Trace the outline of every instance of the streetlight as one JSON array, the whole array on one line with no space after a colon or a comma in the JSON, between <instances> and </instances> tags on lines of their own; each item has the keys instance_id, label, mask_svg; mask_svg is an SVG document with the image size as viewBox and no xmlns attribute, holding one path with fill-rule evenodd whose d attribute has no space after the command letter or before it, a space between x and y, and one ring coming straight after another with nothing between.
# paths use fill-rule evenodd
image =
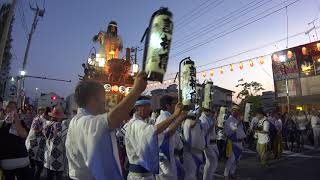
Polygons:
<instances>
[{"instance_id":1,"label":"streetlight","mask_svg":"<svg viewBox=\"0 0 320 180\"><path fill-rule=\"evenodd\" d=\"M23 76L27 75L26 74L26 71L22 70L21 72L20 70L20 75Z\"/></svg>"}]
</instances>

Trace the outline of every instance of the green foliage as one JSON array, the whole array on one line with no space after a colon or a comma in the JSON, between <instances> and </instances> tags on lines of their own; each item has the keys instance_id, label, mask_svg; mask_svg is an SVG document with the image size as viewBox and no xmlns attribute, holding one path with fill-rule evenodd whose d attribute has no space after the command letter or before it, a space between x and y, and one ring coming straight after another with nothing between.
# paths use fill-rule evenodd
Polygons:
<instances>
[{"instance_id":1,"label":"green foliage","mask_svg":"<svg viewBox=\"0 0 320 180\"><path fill-rule=\"evenodd\" d=\"M260 83L253 81L249 83L243 81L245 80L241 79L237 81L240 83L235 86L238 87L242 87L242 90L238 93L237 98L242 100L245 99L250 96L256 96L258 92L264 90L261 83Z\"/></svg>"},{"instance_id":2,"label":"green foliage","mask_svg":"<svg viewBox=\"0 0 320 180\"><path fill-rule=\"evenodd\" d=\"M253 117L256 112L256 111L258 108L262 108L262 104L260 96L249 96L247 97L241 101L239 105L241 112L245 112L245 109L246 103L251 103L251 107L250 116Z\"/></svg>"},{"instance_id":3,"label":"green foliage","mask_svg":"<svg viewBox=\"0 0 320 180\"><path fill-rule=\"evenodd\" d=\"M249 83L243 81L245 80L241 79L237 81L239 84L235 86L238 87L242 87L242 90L238 93L237 98L242 100L241 101L239 105L239 106L242 112L246 111L245 110L246 103L251 103L251 117L254 115L257 109L262 107L262 103L259 95L257 95L260 91L264 90L264 89L261 83L260 83L253 81Z\"/></svg>"}]
</instances>

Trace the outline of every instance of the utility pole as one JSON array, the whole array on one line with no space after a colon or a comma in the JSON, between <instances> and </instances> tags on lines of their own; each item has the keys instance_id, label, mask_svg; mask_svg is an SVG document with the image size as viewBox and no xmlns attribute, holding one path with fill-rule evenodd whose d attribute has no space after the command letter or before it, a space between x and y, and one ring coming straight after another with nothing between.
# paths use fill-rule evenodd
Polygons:
<instances>
[{"instance_id":1,"label":"utility pole","mask_svg":"<svg viewBox=\"0 0 320 180\"><path fill-rule=\"evenodd\" d=\"M45 10L44 9L40 9L38 6L35 8L34 8L30 6L30 9L34 11L35 13L32 25L30 32L28 36L28 40L27 45L24 56L22 71L25 71L27 60L28 55L30 47L32 36L35 31L35 30L37 26L38 21L39 21L38 17L43 17L43 16L45 12Z\"/></svg>"},{"instance_id":2,"label":"utility pole","mask_svg":"<svg viewBox=\"0 0 320 180\"><path fill-rule=\"evenodd\" d=\"M12 0L12 2L10 6L10 9L8 13L9 13L4 26L3 32L1 37L0 46L0 68L1 70L3 59L5 49L8 36L8 34L10 27L12 19L14 14L14 10L16 5L16 0Z\"/></svg>"},{"instance_id":3,"label":"utility pole","mask_svg":"<svg viewBox=\"0 0 320 180\"><path fill-rule=\"evenodd\" d=\"M315 21L319 19L317 18L315 19L309 23L307 24L310 25L312 24L314 26L311 28L315 30L316 39L318 40L317 29L316 31Z\"/></svg>"},{"instance_id":4,"label":"utility pole","mask_svg":"<svg viewBox=\"0 0 320 180\"><path fill-rule=\"evenodd\" d=\"M25 93L21 94L24 89L24 77L26 74L26 67L28 55L31 43L33 33L34 33L37 26L39 19L37 18L45 16L44 15L45 11L44 9L40 9L37 5L36 8L30 6L30 9L35 12L34 16L33 21L30 32L28 36L28 39L26 48L24 56L23 64L21 74L21 78L18 79L20 79L18 82L18 93L17 91L18 106L22 105L22 106L24 105Z\"/></svg>"}]
</instances>

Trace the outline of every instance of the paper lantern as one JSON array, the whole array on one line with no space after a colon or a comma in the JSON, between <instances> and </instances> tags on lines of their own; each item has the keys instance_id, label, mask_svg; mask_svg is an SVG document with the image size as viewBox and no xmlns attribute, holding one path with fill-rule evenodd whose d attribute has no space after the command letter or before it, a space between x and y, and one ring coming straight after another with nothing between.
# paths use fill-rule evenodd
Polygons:
<instances>
[{"instance_id":1,"label":"paper lantern","mask_svg":"<svg viewBox=\"0 0 320 180\"><path fill-rule=\"evenodd\" d=\"M320 51L320 43L315 44L317 45L317 50Z\"/></svg>"},{"instance_id":2,"label":"paper lantern","mask_svg":"<svg viewBox=\"0 0 320 180\"><path fill-rule=\"evenodd\" d=\"M168 81L170 85L172 84L172 80L170 80Z\"/></svg>"},{"instance_id":3,"label":"paper lantern","mask_svg":"<svg viewBox=\"0 0 320 180\"><path fill-rule=\"evenodd\" d=\"M306 47L302 47L302 54L306 56L307 54L308 56L308 51Z\"/></svg>"},{"instance_id":4,"label":"paper lantern","mask_svg":"<svg viewBox=\"0 0 320 180\"><path fill-rule=\"evenodd\" d=\"M278 55L279 54L273 54L272 56L272 60L275 61L280 61L280 59Z\"/></svg>"},{"instance_id":5,"label":"paper lantern","mask_svg":"<svg viewBox=\"0 0 320 180\"><path fill-rule=\"evenodd\" d=\"M181 94L181 98L182 104L188 108L190 107L190 108L194 106L195 101L196 85L196 76L197 74L194 61L193 62L191 59L184 61L181 73L180 81L181 80L180 84ZM205 77L206 75L206 71L202 72L202 76Z\"/></svg>"},{"instance_id":6,"label":"paper lantern","mask_svg":"<svg viewBox=\"0 0 320 180\"><path fill-rule=\"evenodd\" d=\"M210 71L210 76L212 76L213 78L214 74L214 69L213 69L211 70Z\"/></svg>"},{"instance_id":7,"label":"paper lantern","mask_svg":"<svg viewBox=\"0 0 320 180\"><path fill-rule=\"evenodd\" d=\"M254 65L253 61L251 60L249 60L249 63L250 67L253 67Z\"/></svg>"},{"instance_id":8,"label":"paper lantern","mask_svg":"<svg viewBox=\"0 0 320 180\"><path fill-rule=\"evenodd\" d=\"M165 81L162 83L166 86L167 81Z\"/></svg>"},{"instance_id":9,"label":"paper lantern","mask_svg":"<svg viewBox=\"0 0 320 180\"><path fill-rule=\"evenodd\" d=\"M231 72L234 71L234 65L232 64L230 64L230 70Z\"/></svg>"},{"instance_id":10,"label":"paper lantern","mask_svg":"<svg viewBox=\"0 0 320 180\"><path fill-rule=\"evenodd\" d=\"M205 79L206 75L206 72L204 72L206 71L202 72L202 75Z\"/></svg>"},{"instance_id":11,"label":"paper lantern","mask_svg":"<svg viewBox=\"0 0 320 180\"><path fill-rule=\"evenodd\" d=\"M219 70L220 74L223 74L224 72L223 67L220 67Z\"/></svg>"},{"instance_id":12,"label":"paper lantern","mask_svg":"<svg viewBox=\"0 0 320 180\"><path fill-rule=\"evenodd\" d=\"M259 63L260 61L260 64L264 64L264 56L261 56L260 59Z\"/></svg>"},{"instance_id":13,"label":"paper lantern","mask_svg":"<svg viewBox=\"0 0 320 180\"><path fill-rule=\"evenodd\" d=\"M112 86L112 91L114 92L118 92L119 91L119 87L117 85L113 85L115 86Z\"/></svg>"},{"instance_id":14,"label":"paper lantern","mask_svg":"<svg viewBox=\"0 0 320 180\"><path fill-rule=\"evenodd\" d=\"M287 58L290 59L293 57L293 52L289 50L287 53Z\"/></svg>"},{"instance_id":15,"label":"paper lantern","mask_svg":"<svg viewBox=\"0 0 320 180\"><path fill-rule=\"evenodd\" d=\"M240 62L239 66L240 70L243 70L244 67L242 62Z\"/></svg>"}]
</instances>

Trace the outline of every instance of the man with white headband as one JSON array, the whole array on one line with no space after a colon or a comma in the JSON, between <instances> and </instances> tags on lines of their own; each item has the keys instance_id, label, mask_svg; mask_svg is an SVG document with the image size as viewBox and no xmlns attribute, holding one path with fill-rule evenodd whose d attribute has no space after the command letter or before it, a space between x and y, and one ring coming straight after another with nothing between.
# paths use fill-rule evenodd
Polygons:
<instances>
[{"instance_id":1,"label":"man with white headband","mask_svg":"<svg viewBox=\"0 0 320 180\"><path fill-rule=\"evenodd\" d=\"M129 162L129 169L128 180L151 180L155 179L154 175L159 173L159 148L161 144L157 141L164 135L163 131L165 130L171 125L167 133L172 134L174 133L176 128L185 117L181 112L182 108L181 104L177 104L175 107L174 113L159 124L155 125L148 124L147 121L151 112L151 101L146 97L142 96L136 101L135 106L135 113L132 118L127 124L125 128L125 142L126 150Z\"/></svg>"}]
</instances>

